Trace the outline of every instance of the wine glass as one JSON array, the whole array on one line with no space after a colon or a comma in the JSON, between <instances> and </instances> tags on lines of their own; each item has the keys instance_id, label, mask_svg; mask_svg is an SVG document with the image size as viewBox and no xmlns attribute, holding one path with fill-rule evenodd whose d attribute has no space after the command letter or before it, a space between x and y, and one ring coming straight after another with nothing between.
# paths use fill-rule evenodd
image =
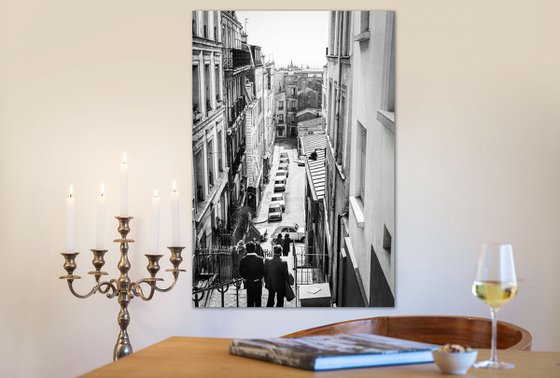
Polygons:
<instances>
[{"instance_id":1,"label":"wine glass","mask_svg":"<svg viewBox=\"0 0 560 378\"><path fill-rule=\"evenodd\" d=\"M476 363L474 366L478 368L507 369L516 367L514 364L499 361L497 355L497 314L501 306L509 301L516 295L517 289L517 283L512 248L511 244L493 243L488 243L481 246L479 251L477 271L472 287L473 295L480 299L490 306L492 325L491 351L489 360Z\"/></svg>"}]
</instances>

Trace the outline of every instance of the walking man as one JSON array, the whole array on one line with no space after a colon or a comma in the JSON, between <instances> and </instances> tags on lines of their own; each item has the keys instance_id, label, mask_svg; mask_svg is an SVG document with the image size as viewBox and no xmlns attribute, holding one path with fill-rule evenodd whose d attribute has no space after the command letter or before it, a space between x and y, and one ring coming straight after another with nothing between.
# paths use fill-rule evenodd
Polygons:
<instances>
[{"instance_id":1,"label":"walking man","mask_svg":"<svg viewBox=\"0 0 560 378\"><path fill-rule=\"evenodd\" d=\"M256 254L255 245L253 242L248 242L245 247L247 254L240 260L239 272L241 276L245 281L245 287L247 291L247 307L261 307L262 285L262 279L264 275L264 271L263 258Z\"/></svg>"},{"instance_id":2,"label":"walking man","mask_svg":"<svg viewBox=\"0 0 560 378\"><path fill-rule=\"evenodd\" d=\"M263 249L262 248L260 244L256 239L257 238L253 238L253 240L255 247L255 251L258 256L263 257L264 257Z\"/></svg>"},{"instance_id":3,"label":"walking man","mask_svg":"<svg viewBox=\"0 0 560 378\"><path fill-rule=\"evenodd\" d=\"M289 233L286 233L284 237L283 243L281 244L283 247L283 256L288 256L290 251L290 247L292 242L292 240L289 235Z\"/></svg>"},{"instance_id":4,"label":"walking man","mask_svg":"<svg viewBox=\"0 0 560 378\"><path fill-rule=\"evenodd\" d=\"M274 307L275 297L276 295L276 307L284 307L284 301L286 286L285 286L288 281L288 263L281 260L282 248L277 245L273 247L274 253L274 258L265 260L264 265L265 286L268 291L267 307Z\"/></svg>"},{"instance_id":5,"label":"walking man","mask_svg":"<svg viewBox=\"0 0 560 378\"><path fill-rule=\"evenodd\" d=\"M280 232L277 236L277 238L275 240L276 244L280 246L281 248L283 244L283 240L282 235Z\"/></svg>"}]
</instances>

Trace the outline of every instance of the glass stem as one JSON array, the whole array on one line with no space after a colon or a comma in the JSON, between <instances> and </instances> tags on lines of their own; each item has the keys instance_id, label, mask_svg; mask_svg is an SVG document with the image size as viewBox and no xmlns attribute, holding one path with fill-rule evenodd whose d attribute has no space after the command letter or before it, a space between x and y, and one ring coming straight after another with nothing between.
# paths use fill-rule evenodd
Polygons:
<instances>
[{"instance_id":1,"label":"glass stem","mask_svg":"<svg viewBox=\"0 0 560 378\"><path fill-rule=\"evenodd\" d=\"M498 363L497 350L497 314L499 310L499 307L491 307L491 314L492 328L491 347L491 351L489 360L496 364Z\"/></svg>"}]
</instances>

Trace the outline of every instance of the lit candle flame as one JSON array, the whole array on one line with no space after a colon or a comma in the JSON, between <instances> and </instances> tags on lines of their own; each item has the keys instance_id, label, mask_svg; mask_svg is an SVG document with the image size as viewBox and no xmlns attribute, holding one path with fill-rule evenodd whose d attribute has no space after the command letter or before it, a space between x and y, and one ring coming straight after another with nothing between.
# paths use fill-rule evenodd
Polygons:
<instances>
[{"instance_id":1,"label":"lit candle flame","mask_svg":"<svg viewBox=\"0 0 560 378\"><path fill-rule=\"evenodd\" d=\"M123 152L122 159L122 164L127 164L127 157L126 153Z\"/></svg>"},{"instance_id":2,"label":"lit candle flame","mask_svg":"<svg viewBox=\"0 0 560 378\"><path fill-rule=\"evenodd\" d=\"M73 197L73 185L70 185L69 188L69 193L68 197L71 198Z\"/></svg>"},{"instance_id":3,"label":"lit candle flame","mask_svg":"<svg viewBox=\"0 0 560 378\"><path fill-rule=\"evenodd\" d=\"M176 180L173 180L172 187L173 192L177 192L177 187Z\"/></svg>"},{"instance_id":4,"label":"lit candle flame","mask_svg":"<svg viewBox=\"0 0 560 378\"><path fill-rule=\"evenodd\" d=\"M104 183L101 184L100 195L102 197L104 197L104 193L105 189Z\"/></svg>"},{"instance_id":5,"label":"lit candle flame","mask_svg":"<svg viewBox=\"0 0 560 378\"><path fill-rule=\"evenodd\" d=\"M157 190L154 190L154 194L153 197L154 199L158 199L159 198Z\"/></svg>"}]
</instances>

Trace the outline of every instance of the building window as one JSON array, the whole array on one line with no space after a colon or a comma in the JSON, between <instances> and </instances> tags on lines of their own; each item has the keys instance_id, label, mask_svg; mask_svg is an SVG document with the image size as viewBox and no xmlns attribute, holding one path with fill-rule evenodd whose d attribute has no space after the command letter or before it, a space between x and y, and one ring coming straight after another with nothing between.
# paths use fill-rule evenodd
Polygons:
<instances>
[{"instance_id":1,"label":"building window","mask_svg":"<svg viewBox=\"0 0 560 378\"><path fill-rule=\"evenodd\" d=\"M220 74L221 72L219 64L216 64L215 67L215 85L216 101L219 102L221 101L220 90L220 82L221 82L220 78Z\"/></svg>"},{"instance_id":2,"label":"building window","mask_svg":"<svg viewBox=\"0 0 560 378\"><path fill-rule=\"evenodd\" d=\"M210 65L205 63L204 68L205 89L205 99L206 109L207 113L211 108L211 103L210 98L211 88L210 84L211 80L210 75Z\"/></svg>"},{"instance_id":3,"label":"building window","mask_svg":"<svg viewBox=\"0 0 560 378\"><path fill-rule=\"evenodd\" d=\"M382 107L385 110L389 112L394 112L395 84L395 72L394 41L393 35L394 31L394 17L393 12L388 12L385 33L385 51L383 73L383 83L382 83L384 95Z\"/></svg>"},{"instance_id":4,"label":"building window","mask_svg":"<svg viewBox=\"0 0 560 378\"><path fill-rule=\"evenodd\" d=\"M198 12L194 11L192 13L192 34L193 36L197 36L198 35L197 26L197 13Z\"/></svg>"},{"instance_id":5,"label":"building window","mask_svg":"<svg viewBox=\"0 0 560 378\"><path fill-rule=\"evenodd\" d=\"M293 87L291 89L291 95L294 96L296 95L296 89L297 88Z\"/></svg>"},{"instance_id":6,"label":"building window","mask_svg":"<svg viewBox=\"0 0 560 378\"><path fill-rule=\"evenodd\" d=\"M278 114L278 119L279 123L284 123L284 115L282 114Z\"/></svg>"},{"instance_id":7,"label":"building window","mask_svg":"<svg viewBox=\"0 0 560 378\"><path fill-rule=\"evenodd\" d=\"M284 103L283 101L279 101L278 109L281 110L285 109L284 108Z\"/></svg>"},{"instance_id":8,"label":"building window","mask_svg":"<svg viewBox=\"0 0 560 378\"><path fill-rule=\"evenodd\" d=\"M342 95L341 98L339 113L339 118L336 127L337 127L336 138L336 160L337 164L342 164L343 151L344 143L344 139L345 119L346 99L344 95Z\"/></svg>"},{"instance_id":9,"label":"building window","mask_svg":"<svg viewBox=\"0 0 560 378\"><path fill-rule=\"evenodd\" d=\"M223 152L222 146L223 144L222 131L218 131L218 168L220 172L223 172L223 160L222 162Z\"/></svg>"},{"instance_id":10,"label":"building window","mask_svg":"<svg viewBox=\"0 0 560 378\"><path fill-rule=\"evenodd\" d=\"M335 13L335 21L334 26L335 24L334 32L333 55L339 55L340 51L339 39L341 20L341 13L343 12L337 11Z\"/></svg>"},{"instance_id":11,"label":"building window","mask_svg":"<svg viewBox=\"0 0 560 378\"><path fill-rule=\"evenodd\" d=\"M290 100L290 107L292 110L296 109L296 100Z\"/></svg>"},{"instance_id":12,"label":"building window","mask_svg":"<svg viewBox=\"0 0 560 378\"><path fill-rule=\"evenodd\" d=\"M328 55L334 55L334 43L335 39L336 19L336 14L335 10L330 12L329 38Z\"/></svg>"},{"instance_id":13,"label":"building window","mask_svg":"<svg viewBox=\"0 0 560 378\"><path fill-rule=\"evenodd\" d=\"M332 79L329 79L328 90L328 102L326 103L327 111L327 133L332 139L331 129L332 131L332 123L333 103L332 99L333 95L333 88Z\"/></svg>"},{"instance_id":14,"label":"building window","mask_svg":"<svg viewBox=\"0 0 560 378\"><path fill-rule=\"evenodd\" d=\"M214 157L213 144L213 140L210 140L207 144L207 156L208 178L208 182L210 187L214 187Z\"/></svg>"},{"instance_id":15,"label":"building window","mask_svg":"<svg viewBox=\"0 0 560 378\"><path fill-rule=\"evenodd\" d=\"M369 23L370 15L370 11L361 11L360 14L360 32L362 32L369 31L370 27Z\"/></svg>"},{"instance_id":16,"label":"building window","mask_svg":"<svg viewBox=\"0 0 560 378\"><path fill-rule=\"evenodd\" d=\"M360 147L359 151L358 168L359 179L358 184L357 196L364 202L365 194L365 183L367 159L367 131L365 127L358 121L358 134Z\"/></svg>"},{"instance_id":17,"label":"building window","mask_svg":"<svg viewBox=\"0 0 560 378\"><path fill-rule=\"evenodd\" d=\"M196 196L199 201L204 201L205 197L206 189L205 184L204 173L203 152L203 148L195 154L195 169L196 191Z\"/></svg>"},{"instance_id":18,"label":"building window","mask_svg":"<svg viewBox=\"0 0 560 378\"><path fill-rule=\"evenodd\" d=\"M196 115L197 112L201 112L200 95L200 86L199 69L199 65L198 64L192 66L192 93L193 111Z\"/></svg>"},{"instance_id":19,"label":"building window","mask_svg":"<svg viewBox=\"0 0 560 378\"><path fill-rule=\"evenodd\" d=\"M389 231L386 226L387 225L384 225L383 240L383 248L386 252L391 253L392 237Z\"/></svg>"},{"instance_id":20,"label":"building window","mask_svg":"<svg viewBox=\"0 0 560 378\"><path fill-rule=\"evenodd\" d=\"M346 12L346 11L341 13L341 55L344 56L349 56L348 48L349 44L349 36L350 32L349 23L349 13L351 12Z\"/></svg>"},{"instance_id":21,"label":"building window","mask_svg":"<svg viewBox=\"0 0 560 378\"><path fill-rule=\"evenodd\" d=\"M203 36L204 38L208 38L208 11L203 11Z\"/></svg>"},{"instance_id":22,"label":"building window","mask_svg":"<svg viewBox=\"0 0 560 378\"><path fill-rule=\"evenodd\" d=\"M213 18L214 23L213 28L214 34L213 36L215 41L218 42L219 42L219 38L218 27L219 23L218 19L219 17L219 13L218 11L214 11L213 14L214 17Z\"/></svg>"}]
</instances>

